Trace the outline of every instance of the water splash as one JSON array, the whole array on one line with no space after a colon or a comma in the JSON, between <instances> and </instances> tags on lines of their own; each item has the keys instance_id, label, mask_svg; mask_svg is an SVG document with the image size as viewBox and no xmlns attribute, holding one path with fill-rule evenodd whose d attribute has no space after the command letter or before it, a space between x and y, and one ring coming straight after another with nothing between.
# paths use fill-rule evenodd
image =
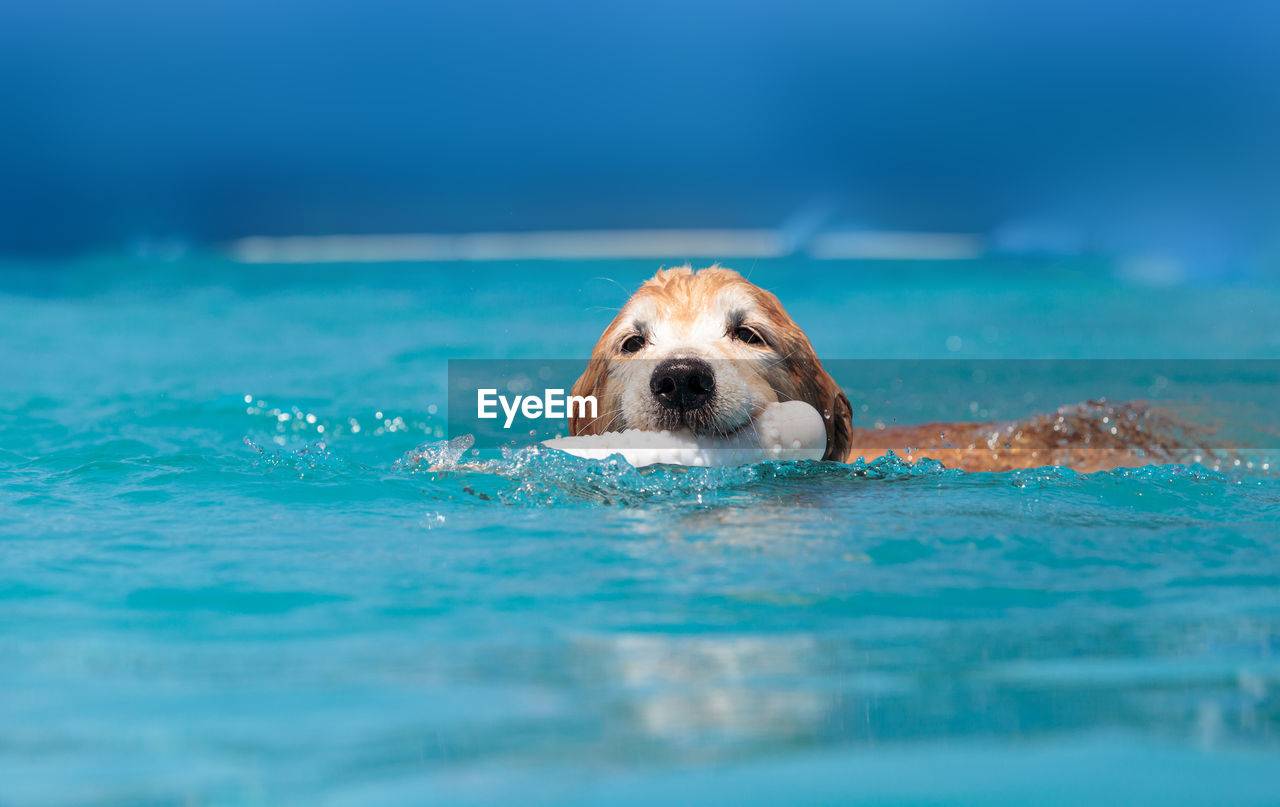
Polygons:
<instances>
[{"instance_id":1,"label":"water splash","mask_svg":"<svg viewBox=\"0 0 1280 807\"><path fill-rule=\"evenodd\" d=\"M654 501L682 504L709 504L743 489L755 490L781 482L795 484L820 480L892 480L961 474L929 459L910 464L892 452L869 463L862 460L849 464L815 461L789 462L765 462L733 467L703 467L660 465L635 468L619 456L601 460L584 459L539 446L503 451L502 456L490 459L467 458L473 442L469 434L451 440L430 442L410 451L394 465L398 473L438 480L464 476L469 494L506 503L542 506L589 504L631 506Z\"/></svg>"},{"instance_id":2,"label":"water splash","mask_svg":"<svg viewBox=\"0 0 1280 807\"><path fill-rule=\"evenodd\" d=\"M537 507L570 507L701 506L786 498L823 485L919 482L1057 490L1116 488L1187 490L1257 483L1273 477L1246 465L1226 469L1206 467L1200 464L1130 467L1085 473L1061 465L1001 472L967 472L928 458L909 461L891 451L878 458L845 464L826 461L766 462L733 467L703 467L656 465L636 469L620 456L602 460L584 459L537 445L519 449L504 448L501 453L476 451L471 434L450 439L427 442L403 454L387 471L365 466L335 454L329 442L313 441L296 448L264 448L246 436L243 442L257 453L252 466L272 474L286 474L299 480L340 481L379 486L398 480L434 500Z\"/></svg>"},{"instance_id":3,"label":"water splash","mask_svg":"<svg viewBox=\"0 0 1280 807\"><path fill-rule=\"evenodd\" d=\"M264 448L247 436L242 439L246 446L258 453L252 465L269 473L284 472L299 479L310 478L332 479L349 476L355 471L360 470L358 466L334 455L325 441L313 441L300 448L293 450Z\"/></svg>"}]
</instances>

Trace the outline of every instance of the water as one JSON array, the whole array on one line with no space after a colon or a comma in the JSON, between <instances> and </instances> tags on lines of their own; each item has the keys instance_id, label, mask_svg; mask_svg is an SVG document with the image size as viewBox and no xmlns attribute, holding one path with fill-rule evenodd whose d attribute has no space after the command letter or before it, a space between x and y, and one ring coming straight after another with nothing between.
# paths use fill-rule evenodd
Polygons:
<instances>
[{"instance_id":1,"label":"water","mask_svg":"<svg viewBox=\"0 0 1280 807\"><path fill-rule=\"evenodd\" d=\"M489 472L430 472L414 459L443 448L446 358L583 357L625 295L608 277L630 289L652 268L644 263L260 268L196 259L166 265L104 259L56 266L4 266L0 309L0 585L0 804L44 805L841 803L1276 804L1280 795L1280 481L1256 469L1165 466L1083 475L1060 469L973 475L883 459L867 464L638 471L529 452L494 461ZM854 266L757 264L752 279L778 292L825 357L1274 357L1280 352L1279 291L1268 286L1166 289L1125 287L1078 266Z\"/></svg>"}]
</instances>

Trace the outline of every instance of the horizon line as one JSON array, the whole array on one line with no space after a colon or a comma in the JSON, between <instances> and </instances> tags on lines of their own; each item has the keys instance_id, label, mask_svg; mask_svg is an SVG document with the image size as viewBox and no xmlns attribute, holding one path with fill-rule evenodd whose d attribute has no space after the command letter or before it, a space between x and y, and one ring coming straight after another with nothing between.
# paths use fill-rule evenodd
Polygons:
<instances>
[{"instance_id":1,"label":"horizon line","mask_svg":"<svg viewBox=\"0 0 1280 807\"><path fill-rule=\"evenodd\" d=\"M866 230L818 232L802 242L779 229L612 229L608 230L570 230L362 235L290 236L280 237L254 236L236 239L225 246L229 256L237 262L255 264L284 263L358 263L610 259L775 258L802 253L819 260L877 259L892 260L971 260L986 254L985 240L977 234Z\"/></svg>"}]
</instances>

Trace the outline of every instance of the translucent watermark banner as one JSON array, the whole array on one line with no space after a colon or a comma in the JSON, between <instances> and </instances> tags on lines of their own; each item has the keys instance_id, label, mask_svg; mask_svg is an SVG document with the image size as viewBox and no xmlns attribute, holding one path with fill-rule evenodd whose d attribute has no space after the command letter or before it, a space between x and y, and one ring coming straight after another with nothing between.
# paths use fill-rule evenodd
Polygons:
<instances>
[{"instance_id":1,"label":"translucent watermark banner","mask_svg":"<svg viewBox=\"0 0 1280 807\"><path fill-rule=\"evenodd\" d=\"M800 400L811 404L832 427L832 436L869 453L908 448L1014 450L1044 443L1054 448L1088 450L1170 446L1220 451L1280 448L1280 360L954 360L825 360L819 365L796 359L722 360L688 359L654 361L616 356L590 366L585 359L450 360L449 364L448 425L450 436L472 435L478 449L518 447L582 430L603 435L628 429L686 431L694 435L725 436L748 426L770 400Z\"/></svg>"}]
</instances>

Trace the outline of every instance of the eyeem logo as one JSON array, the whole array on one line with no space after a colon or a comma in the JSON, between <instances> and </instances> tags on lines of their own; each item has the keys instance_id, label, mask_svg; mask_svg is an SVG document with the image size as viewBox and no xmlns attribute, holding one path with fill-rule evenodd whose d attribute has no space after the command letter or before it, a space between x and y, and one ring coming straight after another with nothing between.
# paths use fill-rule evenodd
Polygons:
<instances>
[{"instance_id":1,"label":"eyeem logo","mask_svg":"<svg viewBox=\"0 0 1280 807\"><path fill-rule=\"evenodd\" d=\"M505 416L504 429L509 429L518 413L529 419L566 419L570 417L585 417L594 418L598 416L597 399L593 396L567 396L563 388L545 389L542 398L534 395L516 395L512 398L498 394L497 388L482 388L477 390L477 417L481 419L495 419L499 416L496 407L500 406Z\"/></svg>"}]
</instances>

